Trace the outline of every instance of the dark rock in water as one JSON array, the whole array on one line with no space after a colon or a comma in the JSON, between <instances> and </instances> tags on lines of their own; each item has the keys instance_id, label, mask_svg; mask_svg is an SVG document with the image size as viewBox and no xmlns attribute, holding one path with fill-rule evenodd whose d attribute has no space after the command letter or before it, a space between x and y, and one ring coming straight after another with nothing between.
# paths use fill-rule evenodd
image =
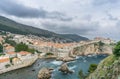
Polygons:
<instances>
[{"instance_id":1,"label":"dark rock in water","mask_svg":"<svg viewBox=\"0 0 120 79\"><path fill-rule=\"evenodd\" d=\"M53 69L43 68L39 71L38 75L38 79L50 79L51 77L51 76Z\"/></svg>"},{"instance_id":2,"label":"dark rock in water","mask_svg":"<svg viewBox=\"0 0 120 79\"><path fill-rule=\"evenodd\" d=\"M52 73L54 69L53 68L49 68L50 75L51 73L52 75Z\"/></svg>"},{"instance_id":3,"label":"dark rock in water","mask_svg":"<svg viewBox=\"0 0 120 79\"><path fill-rule=\"evenodd\" d=\"M35 71L35 69L31 70L34 71Z\"/></svg>"},{"instance_id":4,"label":"dark rock in water","mask_svg":"<svg viewBox=\"0 0 120 79\"><path fill-rule=\"evenodd\" d=\"M62 64L59 70L60 71L67 74L69 73L72 74L74 72L68 68L67 63L63 63L65 64Z\"/></svg>"}]
</instances>

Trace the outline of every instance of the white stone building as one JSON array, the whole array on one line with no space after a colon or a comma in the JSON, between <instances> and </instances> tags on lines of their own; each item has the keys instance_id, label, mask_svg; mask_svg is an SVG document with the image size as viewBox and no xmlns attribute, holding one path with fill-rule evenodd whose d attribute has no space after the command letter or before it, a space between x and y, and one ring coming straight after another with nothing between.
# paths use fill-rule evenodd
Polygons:
<instances>
[{"instance_id":1,"label":"white stone building","mask_svg":"<svg viewBox=\"0 0 120 79\"><path fill-rule=\"evenodd\" d=\"M14 52L15 50L15 48L13 46L9 45L5 46L3 48L4 53L9 52Z\"/></svg>"},{"instance_id":2,"label":"white stone building","mask_svg":"<svg viewBox=\"0 0 120 79\"><path fill-rule=\"evenodd\" d=\"M6 69L6 65L10 65L10 61L9 56L0 56L0 70L4 69L5 67Z\"/></svg>"}]
</instances>

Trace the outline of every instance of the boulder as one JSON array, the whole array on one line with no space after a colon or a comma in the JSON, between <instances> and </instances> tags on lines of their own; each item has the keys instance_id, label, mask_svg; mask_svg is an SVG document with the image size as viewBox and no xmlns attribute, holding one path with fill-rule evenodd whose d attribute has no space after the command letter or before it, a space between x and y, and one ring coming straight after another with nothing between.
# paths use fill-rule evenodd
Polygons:
<instances>
[{"instance_id":1,"label":"boulder","mask_svg":"<svg viewBox=\"0 0 120 79\"><path fill-rule=\"evenodd\" d=\"M64 65L63 63L59 69L59 71L60 71L67 74L69 73L73 73L73 71L68 68L67 63L64 63Z\"/></svg>"},{"instance_id":2,"label":"boulder","mask_svg":"<svg viewBox=\"0 0 120 79\"><path fill-rule=\"evenodd\" d=\"M52 70L54 69L43 68L39 71L38 75L38 79L50 79L51 78Z\"/></svg>"}]
</instances>

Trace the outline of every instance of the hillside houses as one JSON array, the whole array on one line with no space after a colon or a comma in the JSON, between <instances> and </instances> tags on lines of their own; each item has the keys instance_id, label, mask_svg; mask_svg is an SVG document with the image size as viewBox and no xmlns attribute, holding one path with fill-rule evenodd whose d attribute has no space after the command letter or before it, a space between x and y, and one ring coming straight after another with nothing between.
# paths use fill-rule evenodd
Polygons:
<instances>
[{"instance_id":1,"label":"hillside houses","mask_svg":"<svg viewBox=\"0 0 120 79\"><path fill-rule=\"evenodd\" d=\"M9 45L4 46L3 51L4 52L14 52L15 51L15 47L12 46L8 44Z\"/></svg>"},{"instance_id":2,"label":"hillside houses","mask_svg":"<svg viewBox=\"0 0 120 79\"><path fill-rule=\"evenodd\" d=\"M6 56L7 55L11 58L18 56L17 55L17 53L15 52L6 52Z\"/></svg>"},{"instance_id":3,"label":"hillside houses","mask_svg":"<svg viewBox=\"0 0 120 79\"><path fill-rule=\"evenodd\" d=\"M24 51L19 52L17 53L17 57L21 59L22 61L27 60L31 57L32 57L32 54L30 52Z\"/></svg>"},{"instance_id":4,"label":"hillside houses","mask_svg":"<svg viewBox=\"0 0 120 79\"><path fill-rule=\"evenodd\" d=\"M106 44L110 44L115 42L114 41L110 39L106 38L108 39L100 37L97 37L93 40L86 41L82 41L78 43L58 43L50 41L46 41L39 37L31 36L33 35L28 36L22 35L14 35L16 36L12 39L15 41L19 43L20 42L22 42L28 45L30 49L31 48L32 48L41 52L46 53L50 52L54 54L56 57L67 56L69 55L69 53L73 48L78 46L87 44L101 41Z\"/></svg>"},{"instance_id":5,"label":"hillside houses","mask_svg":"<svg viewBox=\"0 0 120 79\"><path fill-rule=\"evenodd\" d=\"M1 35L0 37L0 44L2 44L4 40Z\"/></svg>"},{"instance_id":6,"label":"hillside houses","mask_svg":"<svg viewBox=\"0 0 120 79\"><path fill-rule=\"evenodd\" d=\"M100 41L106 44L111 44L115 43L115 41L110 39L110 38L97 37L95 37L94 40L96 41Z\"/></svg>"}]
</instances>

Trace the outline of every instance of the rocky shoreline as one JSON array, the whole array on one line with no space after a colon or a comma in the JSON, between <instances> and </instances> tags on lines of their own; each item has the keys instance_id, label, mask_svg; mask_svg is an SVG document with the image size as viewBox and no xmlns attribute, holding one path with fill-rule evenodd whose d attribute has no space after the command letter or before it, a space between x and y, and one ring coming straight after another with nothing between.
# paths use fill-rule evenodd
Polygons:
<instances>
[{"instance_id":1,"label":"rocky shoreline","mask_svg":"<svg viewBox=\"0 0 120 79\"><path fill-rule=\"evenodd\" d=\"M120 77L120 57L116 58L115 57L114 55L111 55L109 56L100 62L96 70L87 77L86 79L119 79Z\"/></svg>"},{"instance_id":2,"label":"rocky shoreline","mask_svg":"<svg viewBox=\"0 0 120 79\"><path fill-rule=\"evenodd\" d=\"M38 74L38 79L50 79L52 77L52 73L54 69L52 68L47 68L43 67L42 70L41 68ZM67 64L68 63L63 63L58 70L62 72L63 73L67 74L71 74L75 71L70 70Z\"/></svg>"},{"instance_id":3,"label":"rocky shoreline","mask_svg":"<svg viewBox=\"0 0 120 79\"><path fill-rule=\"evenodd\" d=\"M47 69L52 68L54 69L52 74L51 75L51 79L60 79L58 78L65 79L79 79L77 78L78 74L78 70L79 72L80 68L85 69L85 74L87 70L86 69L88 68L88 64L93 63L95 61L96 64L98 62L105 57L107 56L102 55L98 55L96 59L96 56L90 57L84 56L80 56L79 58L79 55L75 61L66 62L68 66L68 67L70 70L74 70L75 71L72 75L71 73L66 74L60 71L57 70L62 66L60 65L64 62L60 61L57 61L53 59L38 59L34 64L34 65L27 67L11 71L0 75L0 78L3 79L7 79L9 78L14 79L18 79L18 78L20 79L21 77L25 79L38 79L38 75L39 71L43 68L49 68ZM88 62L83 62L85 61L82 59L84 59Z\"/></svg>"},{"instance_id":4,"label":"rocky shoreline","mask_svg":"<svg viewBox=\"0 0 120 79\"><path fill-rule=\"evenodd\" d=\"M31 66L39 57L40 59L55 59L56 61L70 62L70 61L75 61L77 56L88 56L88 57L92 57L92 56L99 55L100 53L99 54L86 54L86 55L71 55L69 57L68 56L63 58L63 57L56 57L56 56L47 56L47 57L40 57L40 56L35 57L31 62L28 63L28 62L26 62L20 65L17 65L17 66L11 66L11 67L2 70L0 70L0 74L5 73L5 72L9 72L9 71L16 70L16 69L24 68L25 67ZM109 55L109 54L106 54L106 53L104 54L102 53L103 55ZM27 63L27 64L26 63Z\"/></svg>"},{"instance_id":5,"label":"rocky shoreline","mask_svg":"<svg viewBox=\"0 0 120 79\"><path fill-rule=\"evenodd\" d=\"M77 56L74 55L74 57L71 57L59 58L54 59L57 61L63 61L63 62L58 70L59 71L65 74L70 74L74 73L74 71L70 69L69 68L67 64L67 62L74 61L77 59ZM38 79L51 79L52 72L54 70L53 68L52 71L50 69L52 68L43 68L39 71L38 75ZM91 57L99 55L109 55L107 54L88 54L90 55L85 55L83 56ZM82 56L81 54L80 56ZM47 59L48 59L48 58L47 57ZM44 76L44 77L43 78L43 76Z\"/></svg>"},{"instance_id":6,"label":"rocky shoreline","mask_svg":"<svg viewBox=\"0 0 120 79\"><path fill-rule=\"evenodd\" d=\"M14 65L13 65L7 68L0 70L0 74L1 74L14 70L26 67L30 66L35 63L35 62L38 58L38 56L33 57L31 60L28 61L24 61L22 64Z\"/></svg>"}]
</instances>

